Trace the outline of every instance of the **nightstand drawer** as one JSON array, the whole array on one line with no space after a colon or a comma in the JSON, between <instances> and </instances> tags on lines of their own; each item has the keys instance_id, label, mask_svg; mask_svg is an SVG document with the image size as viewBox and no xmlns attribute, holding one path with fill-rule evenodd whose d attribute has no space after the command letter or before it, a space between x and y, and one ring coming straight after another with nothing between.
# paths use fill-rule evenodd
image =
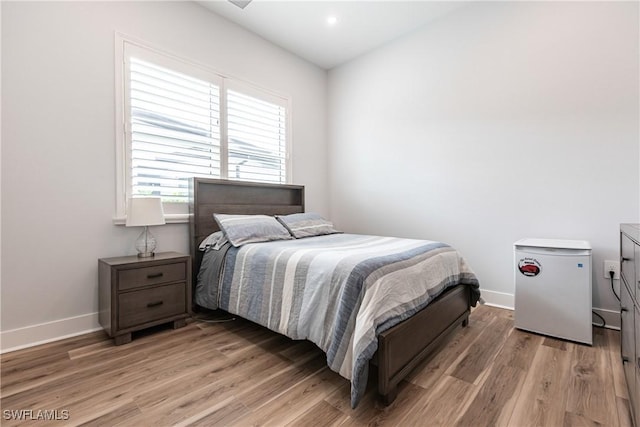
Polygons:
<instances>
[{"instance_id":1,"label":"nightstand drawer","mask_svg":"<svg viewBox=\"0 0 640 427\"><path fill-rule=\"evenodd\" d=\"M186 280L186 264L183 262L169 264L123 270L119 272L118 283L118 291L127 290L145 286Z\"/></svg>"},{"instance_id":2,"label":"nightstand drawer","mask_svg":"<svg viewBox=\"0 0 640 427\"><path fill-rule=\"evenodd\" d=\"M186 282L174 284L120 294L118 296L118 329L123 329L160 319L167 318L173 315L178 315L186 312L185 290Z\"/></svg>"}]
</instances>

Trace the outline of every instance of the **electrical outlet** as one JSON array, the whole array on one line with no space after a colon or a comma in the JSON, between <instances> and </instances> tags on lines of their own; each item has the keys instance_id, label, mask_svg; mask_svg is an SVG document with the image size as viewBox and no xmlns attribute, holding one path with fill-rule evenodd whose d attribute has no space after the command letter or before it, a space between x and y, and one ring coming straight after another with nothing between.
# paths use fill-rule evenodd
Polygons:
<instances>
[{"instance_id":1,"label":"electrical outlet","mask_svg":"<svg viewBox=\"0 0 640 427\"><path fill-rule=\"evenodd\" d=\"M614 279L618 280L620 277L620 263L617 261L605 260L604 263L604 277L608 279L610 278L609 272L614 270Z\"/></svg>"}]
</instances>

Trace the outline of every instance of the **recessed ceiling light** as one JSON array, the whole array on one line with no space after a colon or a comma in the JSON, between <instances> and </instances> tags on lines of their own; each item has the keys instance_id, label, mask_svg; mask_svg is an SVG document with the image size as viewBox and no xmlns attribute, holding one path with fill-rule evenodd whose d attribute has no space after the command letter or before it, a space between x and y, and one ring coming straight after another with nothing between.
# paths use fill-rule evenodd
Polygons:
<instances>
[{"instance_id":1,"label":"recessed ceiling light","mask_svg":"<svg viewBox=\"0 0 640 427\"><path fill-rule=\"evenodd\" d=\"M338 21L336 16L328 16L327 19L327 24L330 26L332 26L336 24L337 22Z\"/></svg>"}]
</instances>

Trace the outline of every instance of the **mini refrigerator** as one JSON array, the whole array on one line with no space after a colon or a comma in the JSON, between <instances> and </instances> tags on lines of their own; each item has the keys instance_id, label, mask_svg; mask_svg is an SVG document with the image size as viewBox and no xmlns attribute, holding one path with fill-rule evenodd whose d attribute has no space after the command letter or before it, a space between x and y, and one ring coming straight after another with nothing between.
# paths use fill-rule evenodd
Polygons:
<instances>
[{"instance_id":1,"label":"mini refrigerator","mask_svg":"<svg viewBox=\"0 0 640 427\"><path fill-rule=\"evenodd\" d=\"M592 274L591 247L588 241L572 240L532 239L528 238L514 242L515 284L515 328L564 339L592 345Z\"/></svg>"}]
</instances>

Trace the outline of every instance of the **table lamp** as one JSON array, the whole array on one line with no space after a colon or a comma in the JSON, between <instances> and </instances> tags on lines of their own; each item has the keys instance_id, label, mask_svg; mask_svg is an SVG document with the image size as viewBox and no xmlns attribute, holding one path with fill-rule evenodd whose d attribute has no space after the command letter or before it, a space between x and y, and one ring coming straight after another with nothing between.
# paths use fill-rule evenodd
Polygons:
<instances>
[{"instance_id":1,"label":"table lamp","mask_svg":"<svg viewBox=\"0 0 640 427\"><path fill-rule=\"evenodd\" d=\"M156 239L148 230L148 226L161 225L165 224L162 202L160 197L138 197L129 199L128 209L126 223L126 227L137 226L144 226L144 230L137 240L135 246L138 252L138 257L142 258L153 257L156 246Z\"/></svg>"}]
</instances>

